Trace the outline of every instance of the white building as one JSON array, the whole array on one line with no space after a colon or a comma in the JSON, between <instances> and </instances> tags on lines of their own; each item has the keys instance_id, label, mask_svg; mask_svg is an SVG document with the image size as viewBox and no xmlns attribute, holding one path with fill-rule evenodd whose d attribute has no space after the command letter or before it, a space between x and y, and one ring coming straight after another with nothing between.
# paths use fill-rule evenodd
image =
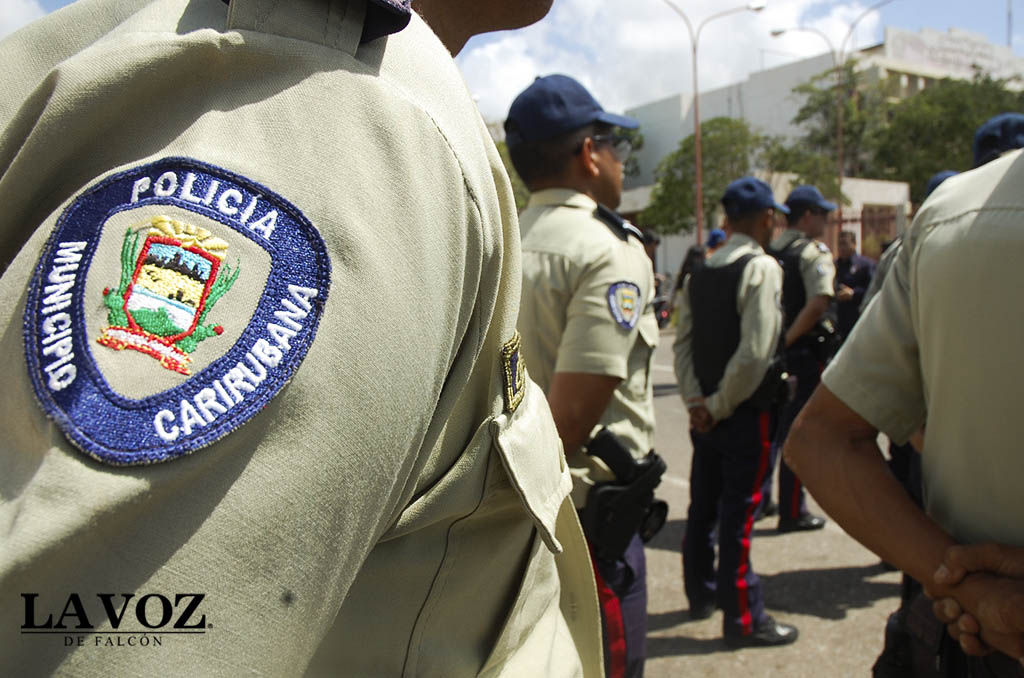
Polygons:
<instances>
[{"instance_id":1,"label":"white building","mask_svg":"<svg viewBox=\"0 0 1024 678\"><path fill-rule=\"evenodd\" d=\"M911 95L942 78L972 78L976 67L1000 79L1024 75L1024 59L1015 56L1010 47L989 43L984 36L956 29L944 33L927 29L917 33L894 28L886 28L884 43L854 53L868 82L888 81L892 96L900 98ZM700 94L700 112L702 121L721 116L745 119L757 133L798 138L803 133L790 122L803 102L791 91L797 86L833 68L832 54L825 54L753 73L744 81ZM625 114L640 120L645 143L637 155L641 173L627 181L627 188L653 184L653 172L661 158L677 148L681 140L693 133L692 92L679 94L628 109Z\"/></svg>"},{"instance_id":2,"label":"white building","mask_svg":"<svg viewBox=\"0 0 1024 678\"><path fill-rule=\"evenodd\" d=\"M906 98L944 78L973 78L976 68L1002 79L1024 75L1024 59L1015 56L1010 47L989 43L984 36L956 29L943 32L925 29L918 33L887 27L883 43L855 52L858 68L868 82L886 82L890 97ZM753 73L743 82L700 93L700 113L702 121L721 116L745 119L759 134L784 136L794 140L804 133L790 122L803 102L791 90L834 67L831 52L810 58ZM627 109L625 114L640 120L645 146L636 152L640 173L626 179L626 191L620 211L631 216L648 205L656 167L662 158L678 148L680 141L693 133L692 93L682 93ZM852 203L844 206L844 229L859 233L858 243L869 256L877 256L880 243L902 230L910 211L909 188L905 183L864 180L845 177L842 190ZM694 238L693 234L665 237L658 255L657 271L670 274L676 271ZM792 177L768 177L781 201L789 191ZM884 229L869 223L871 214L889 224ZM832 228L825 240L833 245L837 228ZM864 214L863 230L859 219ZM848 215L856 215L852 224Z\"/></svg>"}]
</instances>

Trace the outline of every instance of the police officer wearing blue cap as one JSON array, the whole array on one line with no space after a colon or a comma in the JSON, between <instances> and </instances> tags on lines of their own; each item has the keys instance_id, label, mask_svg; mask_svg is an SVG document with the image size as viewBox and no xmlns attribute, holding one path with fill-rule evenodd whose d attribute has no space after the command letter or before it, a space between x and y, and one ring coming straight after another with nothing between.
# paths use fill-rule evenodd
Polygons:
<instances>
[{"instance_id":1,"label":"police officer wearing blue cap","mask_svg":"<svg viewBox=\"0 0 1024 678\"><path fill-rule=\"evenodd\" d=\"M723 229L717 228L711 230L707 237L706 244L708 251L712 253L725 243L727 239L727 235Z\"/></svg>"},{"instance_id":2,"label":"police officer wearing blue cap","mask_svg":"<svg viewBox=\"0 0 1024 678\"><path fill-rule=\"evenodd\" d=\"M623 164L631 147L627 138L616 133L616 127L635 129L637 121L606 112L580 83L562 74L539 78L514 100L504 127L512 163L532 193L521 218L523 286L518 326L533 378L545 390L574 480L573 497L593 552L605 633L606 665L610 676L642 676L647 626L646 567L639 519L653 506L653 488L664 469L650 455L654 429L651 363L659 331L652 304L655 286L652 266L642 243L642 233L611 210L618 206L622 190Z\"/></svg>"},{"instance_id":3,"label":"police officer wearing blue cap","mask_svg":"<svg viewBox=\"0 0 1024 678\"><path fill-rule=\"evenodd\" d=\"M1008 151L1024 147L1024 114L1015 112L1007 112L995 116L986 121L975 133L973 144L974 168L979 167L997 158Z\"/></svg>"},{"instance_id":4,"label":"police officer wearing blue cap","mask_svg":"<svg viewBox=\"0 0 1024 678\"><path fill-rule=\"evenodd\" d=\"M817 385L824 365L837 348L838 338L833 321L828 315L834 292L835 266L827 245L816 239L823 235L829 213L836 209L837 205L826 200L814 185L800 185L793 189L786 200L788 228L767 248L783 267L783 293L785 364L790 375L796 379L796 393L782 411L772 450L773 466L794 419ZM807 511L804 490L800 481L783 461L779 471L778 531L785 532L822 529L826 520ZM771 477L769 473L765 490L766 503L770 495Z\"/></svg>"},{"instance_id":5,"label":"police officer wearing blue cap","mask_svg":"<svg viewBox=\"0 0 1024 678\"><path fill-rule=\"evenodd\" d=\"M675 370L683 398L690 413L693 453L690 483L691 499L683 547L684 582L692 619L707 618L717 606L723 610L723 634L729 647L779 646L797 640L797 628L776 621L765 612L760 582L749 561L751 533L769 463L773 414L780 390L784 389L781 370L774 361L783 322L779 304L783 276L778 263L763 250L770 240L775 212L789 213L788 208L774 201L770 185L753 177L744 177L728 185L722 201L733 236L684 284L677 337L674 343ZM714 536L717 531L719 551L717 572L715 566Z\"/></svg>"}]
</instances>

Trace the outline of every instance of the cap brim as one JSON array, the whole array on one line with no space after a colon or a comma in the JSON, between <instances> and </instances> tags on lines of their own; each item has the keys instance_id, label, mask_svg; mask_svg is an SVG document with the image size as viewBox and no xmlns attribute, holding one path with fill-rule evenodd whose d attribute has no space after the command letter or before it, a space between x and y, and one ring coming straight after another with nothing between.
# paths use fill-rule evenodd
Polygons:
<instances>
[{"instance_id":1,"label":"cap brim","mask_svg":"<svg viewBox=\"0 0 1024 678\"><path fill-rule=\"evenodd\" d=\"M818 206L822 209L824 209L830 212L835 211L838 206L834 203L826 201L822 201Z\"/></svg>"},{"instance_id":2,"label":"cap brim","mask_svg":"<svg viewBox=\"0 0 1024 678\"><path fill-rule=\"evenodd\" d=\"M790 214L790 210L787 206L777 203L779 202L774 202L773 205L774 209L786 215Z\"/></svg>"},{"instance_id":3,"label":"cap brim","mask_svg":"<svg viewBox=\"0 0 1024 678\"><path fill-rule=\"evenodd\" d=\"M628 129L635 129L639 127L639 121L633 118L614 114L606 112L602 112L596 117L596 121Z\"/></svg>"}]
</instances>

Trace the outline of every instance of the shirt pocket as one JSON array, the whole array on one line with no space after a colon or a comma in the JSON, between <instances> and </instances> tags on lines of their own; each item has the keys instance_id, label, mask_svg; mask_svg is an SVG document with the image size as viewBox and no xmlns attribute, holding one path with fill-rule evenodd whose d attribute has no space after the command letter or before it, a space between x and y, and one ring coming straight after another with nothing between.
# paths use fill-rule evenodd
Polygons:
<instances>
[{"instance_id":1,"label":"shirt pocket","mask_svg":"<svg viewBox=\"0 0 1024 678\"><path fill-rule=\"evenodd\" d=\"M496 450L513 487L534 523L543 542L552 553L560 553L562 548L555 536L555 526L562 501L569 493L572 483L556 428L546 401L538 386L527 378L525 396L514 412L504 412L493 419L490 424Z\"/></svg>"},{"instance_id":2,"label":"shirt pocket","mask_svg":"<svg viewBox=\"0 0 1024 678\"><path fill-rule=\"evenodd\" d=\"M523 401L514 413L499 415L491 423L496 449L510 481L536 528L532 546L513 602L506 615L497 640L479 675L490 678L534 675L555 678L597 677L600 673L600 662L581 660L574 635L590 633L595 639L590 651L599 653L600 628L595 604L591 620L586 613L589 593L582 588L591 587L589 558L582 537L571 506L565 499L571 488L571 480L560 442L544 396L532 381L527 380L527 391ZM572 581L561 581L555 554L584 569L571 575ZM579 610L578 618L568 622L562 608L565 600L571 600L570 608ZM556 525L560 527L564 546L556 537ZM573 527L579 535L567 533Z\"/></svg>"}]
</instances>

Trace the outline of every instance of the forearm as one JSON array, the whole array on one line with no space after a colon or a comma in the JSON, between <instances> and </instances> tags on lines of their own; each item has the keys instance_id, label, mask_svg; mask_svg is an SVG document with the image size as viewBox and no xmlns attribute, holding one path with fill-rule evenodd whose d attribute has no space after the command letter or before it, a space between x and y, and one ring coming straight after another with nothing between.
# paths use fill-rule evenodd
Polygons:
<instances>
[{"instance_id":1,"label":"forearm","mask_svg":"<svg viewBox=\"0 0 1024 678\"><path fill-rule=\"evenodd\" d=\"M814 416L815 412L832 401L840 402L826 387L820 387L794 424L783 450L787 462L823 508L852 536L881 557L925 584L931 595L941 595L948 592L932 582L932 575L942 561L946 549L954 543L951 537L917 507L891 474L875 441L877 432L873 430L852 430L835 419Z\"/></svg>"},{"instance_id":2,"label":"forearm","mask_svg":"<svg viewBox=\"0 0 1024 678\"><path fill-rule=\"evenodd\" d=\"M559 436L562 441L567 457L577 454L589 439L590 433L599 421L602 412L590 410L576 405L580 403L560 400L557 405L552 401L551 406L552 414Z\"/></svg>"},{"instance_id":3,"label":"forearm","mask_svg":"<svg viewBox=\"0 0 1024 678\"><path fill-rule=\"evenodd\" d=\"M687 295L688 290L684 287L678 308L678 325L676 335L673 344L673 367L682 398L688 407L703 402L702 391L693 366L692 331L692 320Z\"/></svg>"},{"instance_id":4,"label":"forearm","mask_svg":"<svg viewBox=\"0 0 1024 678\"><path fill-rule=\"evenodd\" d=\"M568 373L556 372L547 395L553 418L568 460L578 453L589 439L591 433L598 424L610 401L615 388L621 380L615 377L577 373Z\"/></svg>"},{"instance_id":5,"label":"forearm","mask_svg":"<svg viewBox=\"0 0 1024 678\"><path fill-rule=\"evenodd\" d=\"M771 362L771 358L761 359L749 355L741 356L736 354L727 365L725 373L716 392L710 395L706 400L706 407L717 422L731 415L740 404L749 398L757 389L763 379Z\"/></svg>"}]
</instances>

